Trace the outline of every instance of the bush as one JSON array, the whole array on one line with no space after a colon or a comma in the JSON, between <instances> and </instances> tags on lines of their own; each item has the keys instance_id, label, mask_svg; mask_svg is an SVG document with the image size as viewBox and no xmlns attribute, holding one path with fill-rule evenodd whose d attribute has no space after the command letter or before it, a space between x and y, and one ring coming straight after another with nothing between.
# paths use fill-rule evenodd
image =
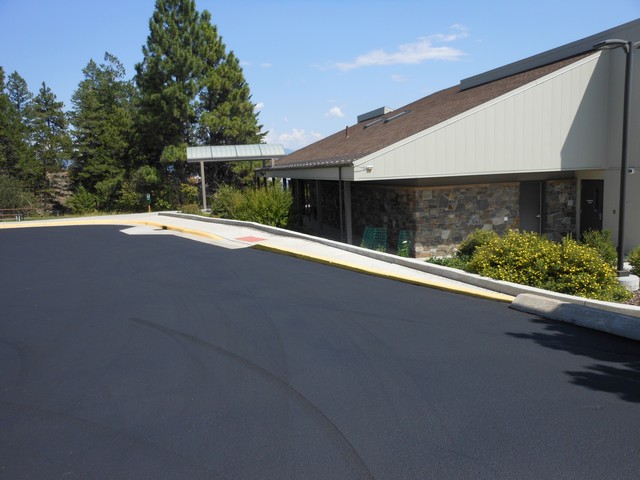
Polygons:
<instances>
[{"instance_id":1,"label":"bush","mask_svg":"<svg viewBox=\"0 0 640 480\"><path fill-rule=\"evenodd\" d=\"M534 233L511 230L502 238L497 238L477 248L469 263L469 270L487 277L598 300L613 301L622 301L629 298L629 292L617 282L617 274L615 268L604 261L595 249L567 237L560 244Z\"/></svg>"},{"instance_id":2,"label":"bush","mask_svg":"<svg viewBox=\"0 0 640 480\"><path fill-rule=\"evenodd\" d=\"M630 251L627 259L628 263L632 266L631 273L635 275L640 275L640 244Z\"/></svg>"},{"instance_id":3,"label":"bush","mask_svg":"<svg viewBox=\"0 0 640 480\"><path fill-rule=\"evenodd\" d=\"M451 257L434 257L427 260L426 262L449 267L469 271L468 264L477 248L499 238L498 234L492 230L485 230L479 229L468 235L459 246L455 256Z\"/></svg>"},{"instance_id":4,"label":"bush","mask_svg":"<svg viewBox=\"0 0 640 480\"><path fill-rule=\"evenodd\" d=\"M212 213L224 218L236 218L236 216L241 214L240 212L244 207L243 205L245 201L244 197L241 191L230 186L222 185L218 190L214 196L211 205L211 209Z\"/></svg>"},{"instance_id":5,"label":"bush","mask_svg":"<svg viewBox=\"0 0 640 480\"><path fill-rule=\"evenodd\" d=\"M461 270L468 270L468 265L469 259L461 257L456 255L452 257L432 257L426 260L429 263L454 268Z\"/></svg>"},{"instance_id":6,"label":"bush","mask_svg":"<svg viewBox=\"0 0 640 480\"><path fill-rule=\"evenodd\" d=\"M291 193L278 186L270 186L266 188L253 188L243 191L227 186L223 186L217 191L212 204L212 212L225 218L256 222L261 224L279 227L284 227L288 224L290 212L293 201Z\"/></svg>"},{"instance_id":7,"label":"bush","mask_svg":"<svg viewBox=\"0 0 640 480\"><path fill-rule=\"evenodd\" d=\"M202 215L202 212L200 206L196 203L190 203L192 204L187 204L182 206L181 208L181 212L185 214Z\"/></svg>"},{"instance_id":8,"label":"bush","mask_svg":"<svg viewBox=\"0 0 640 480\"><path fill-rule=\"evenodd\" d=\"M75 214L81 214L92 213L97 210L97 200L96 196L81 186L77 190L75 194L68 199L67 203L71 210Z\"/></svg>"},{"instance_id":9,"label":"bush","mask_svg":"<svg viewBox=\"0 0 640 480\"><path fill-rule=\"evenodd\" d=\"M484 230L480 229L473 232L466 237L460 245L456 254L459 257L465 257L469 259L472 257L477 248L499 238L498 234L492 230Z\"/></svg>"},{"instance_id":10,"label":"bush","mask_svg":"<svg viewBox=\"0 0 640 480\"><path fill-rule=\"evenodd\" d=\"M0 208L6 209L23 208L31 208L35 207L37 203L35 197L31 193L27 191L23 184L16 178L5 175L0 175Z\"/></svg>"},{"instance_id":11,"label":"bush","mask_svg":"<svg viewBox=\"0 0 640 480\"><path fill-rule=\"evenodd\" d=\"M199 192L198 186L190 183L180 183L180 199L182 205L191 204L198 204L198 200Z\"/></svg>"},{"instance_id":12,"label":"bush","mask_svg":"<svg viewBox=\"0 0 640 480\"><path fill-rule=\"evenodd\" d=\"M602 231L596 230L589 230L583 234L582 244L583 243L595 249L599 253L603 260L612 266L617 268L617 250L611 238L611 232L607 230Z\"/></svg>"},{"instance_id":13,"label":"bush","mask_svg":"<svg viewBox=\"0 0 640 480\"><path fill-rule=\"evenodd\" d=\"M250 189L246 191L246 199L247 203L246 220L277 227L285 227L288 225L290 212L293 201L290 191L285 190L278 186L270 186L266 188L254 189Z\"/></svg>"},{"instance_id":14,"label":"bush","mask_svg":"<svg viewBox=\"0 0 640 480\"><path fill-rule=\"evenodd\" d=\"M119 211L132 212L140 211L145 207L146 203L144 197L137 191L132 181L124 181L121 186L116 206Z\"/></svg>"}]
</instances>

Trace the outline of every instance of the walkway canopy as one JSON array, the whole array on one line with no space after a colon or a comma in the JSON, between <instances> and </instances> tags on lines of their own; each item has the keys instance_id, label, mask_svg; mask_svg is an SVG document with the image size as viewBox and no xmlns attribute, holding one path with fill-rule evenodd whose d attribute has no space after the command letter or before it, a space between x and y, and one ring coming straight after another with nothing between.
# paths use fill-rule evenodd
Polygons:
<instances>
[{"instance_id":1,"label":"walkway canopy","mask_svg":"<svg viewBox=\"0 0 640 480\"><path fill-rule=\"evenodd\" d=\"M205 184L206 186L204 167L204 162L225 162L262 160L264 165L267 160L271 160L272 164L275 159L280 158L286 155L283 145L278 144L252 144L248 145L237 145L203 146L187 147L187 163L200 163L201 179L201 188L203 209L207 208L206 201Z\"/></svg>"}]
</instances>

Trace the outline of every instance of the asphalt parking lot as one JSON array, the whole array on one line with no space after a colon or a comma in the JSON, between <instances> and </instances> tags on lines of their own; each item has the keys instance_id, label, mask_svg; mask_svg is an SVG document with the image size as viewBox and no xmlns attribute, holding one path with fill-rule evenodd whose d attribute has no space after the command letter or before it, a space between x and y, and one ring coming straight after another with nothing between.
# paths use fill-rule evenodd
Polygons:
<instances>
[{"instance_id":1,"label":"asphalt parking lot","mask_svg":"<svg viewBox=\"0 0 640 480\"><path fill-rule=\"evenodd\" d=\"M418 478L563 478L634 478L640 469L640 350L639 343L510 310L505 304L407 284L249 248L230 249L167 235L124 235L118 226L84 226L0 231L0 299L0 478L220 478L224 479L341 478L411 479Z\"/></svg>"}]
</instances>

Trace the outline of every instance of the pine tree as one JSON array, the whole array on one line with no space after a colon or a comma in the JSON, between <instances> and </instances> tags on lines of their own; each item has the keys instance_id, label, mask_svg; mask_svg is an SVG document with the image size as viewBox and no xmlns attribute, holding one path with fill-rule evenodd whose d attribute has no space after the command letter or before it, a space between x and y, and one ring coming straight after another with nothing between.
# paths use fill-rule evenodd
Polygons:
<instances>
[{"instance_id":1,"label":"pine tree","mask_svg":"<svg viewBox=\"0 0 640 480\"><path fill-rule=\"evenodd\" d=\"M203 83L204 84L199 96L199 105L201 113L198 125L198 140L206 144L214 145L259 143L264 135L260 133L261 127L258 123L254 105L251 101L250 91L238 60L231 51L216 68L209 69Z\"/></svg>"},{"instance_id":2,"label":"pine tree","mask_svg":"<svg viewBox=\"0 0 640 480\"><path fill-rule=\"evenodd\" d=\"M126 72L120 61L113 55L106 53L103 64L97 65L92 59L83 70L84 77L72 97L73 110L70 114L70 120L74 127L72 134L74 147L73 152L72 178L77 187L81 187L95 196L97 207L101 209L110 209L114 208L121 185L130 166L130 147L133 134L133 104L134 89L132 84L124 79Z\"/></svg>"},{"instance_id":3,"label":"pine tree","mask_svg":"<svg viewBox=\"0 0 640 480\"><path fill-rule=\"evenodd\" d=\"M193 102L198 90L198 85L203 73L203 61L199 58L200 18L193 0L157 0L155 10L149 24L150 32L143 50L144 60L136 65L136 73L135 80L141 93L140 104L140 115L138 128L142 153L150 165L159 162L164 147L190 143L192 127L196 120Z\"/></svg>"},{"instance_id":4,"label":"pine tree","mask_svg":"<svg viewBox=\"0 0 640 480\"><path fill-rule=\"evenodd\" d=\"M137 130L140 151L147 164L155 166L169 184L176 186L178 182L185 181L189 171L185 159L186 145L209 144L259 143L262 138L248 87L238 60L232 52L227 55L226 48L213 23L209 12L197 13L194 0L157 0L155 10L150 22L150 33L143 48L144 60L136 66L136 82L140 91L140 115ZM228 176L232 172L228 165L216 167Z\"/></svg>"},{"instance_id":5,"label":"pine tree","mask_svg":"<svg viewBox=\"0 0 640 480\"><path fill-rule=\"evenodd\" d=\"M28 131L26 126L23 121L23 116L19 108L14 102L11 88L12 84L12 79L19 78L17 73L10 75L9 80L5 86L4 73L2 67L0 67L0 174L6 175L17 178L21 178L20 165L24 164L29 154L29 150L27 141L28 135Z\"/></svg>"},{"instance_id":6,"label":"pine tree","mask_svg":"<svg viewBox=\"0 0 640 480\"><path fill-rule=\"evenodd\" d=\"M63 108L63 102L58 102L56 96L47 85L43 82L38 94L33 100L29 108L31 121L30 130L30 143L34 156L21 166L21 170L27 177L34 191L43 195L43 199L46 207L48 202L47 198L49 185L47 174L58 172L63 168L65 160L69 159L71 143L67 127L67 120Z\"/></svg>"},{"instance_id":7,"label":"pine tree","mask_svg":"<svg viewBox=\"0 0 640 480\"><path fill-rule=\"evenodd\" d=\"M12 103L20 115L24 124L28 125L28 112L34 95L29 91L27 83L15 70L8 78L7 85L7 93Z\"/></svg>"}]
</instances>

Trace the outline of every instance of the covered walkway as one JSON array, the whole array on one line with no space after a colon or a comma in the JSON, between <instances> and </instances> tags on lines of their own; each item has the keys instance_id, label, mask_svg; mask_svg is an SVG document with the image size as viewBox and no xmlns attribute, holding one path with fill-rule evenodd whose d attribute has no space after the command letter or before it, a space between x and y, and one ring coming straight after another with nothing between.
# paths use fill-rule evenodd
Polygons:
<instances>
[{"instance_id":1,"label":"covered walkway","mask_svg":"<svg viewBox=\"0 0 640 480\"><path fill-rule=\"evenodd\" d=\"M253 144L249 145L232 145L210 146L201 146L187 147L187 163L200 163L201 191L203 209L207 210L206 197L206 183L204 165L205 162L226 162L249 161L261 160L264 166L269 159L272 167L275 160L286 155L283 145L277 144Z\"/></svg>"}]
</instances>

